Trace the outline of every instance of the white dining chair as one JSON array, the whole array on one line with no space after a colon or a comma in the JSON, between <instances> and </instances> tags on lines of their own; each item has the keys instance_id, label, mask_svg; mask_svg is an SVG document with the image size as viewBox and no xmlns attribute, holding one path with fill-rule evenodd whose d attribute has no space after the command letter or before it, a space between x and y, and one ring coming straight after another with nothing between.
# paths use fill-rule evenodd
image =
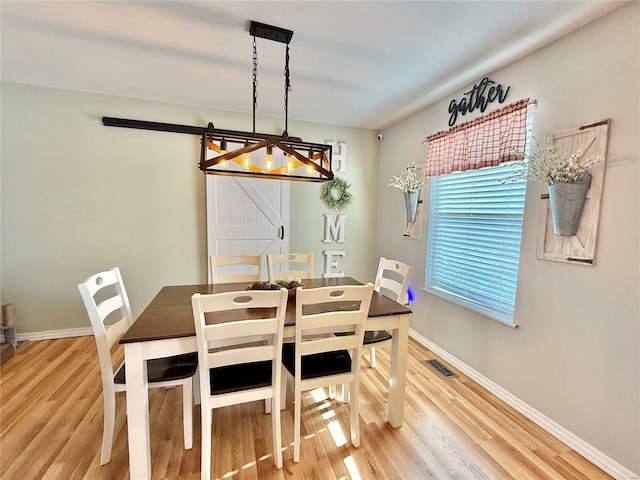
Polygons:
<instances>
[{"instance_id":1,"label":"white dining chair","mask_svg":"<svg viewBox=\"0 0 640 480\"><path fill-rule=\"evenodd\" d=\"M296 277L302 279L306 279L313 278L313 264L314 258L312 253L285 253L281 254L267 254L267 262L269 281L275 281L284 280L288 277Z\"/></svg>"},{"instance_id":2,"label":"white dining chair","mask_svg":"<svg viewBox=\"0 0 640 480\"><path fill-rule=\"evenodd\" d=\"M216 256L211 255L210 260L211 278L213 283L253 282L259 282L261 279L262 265L262 259L261 255L238 255Z\"/></svg>"},{"instance_id":3,"label":"white dining chair","mask_svg":"<svg viewBox=\"0 0 640 480\"><path fill-rule=\"evenodd\" d=\"M306 391L339 384L350 386L350 420L351 442L357 448L360 443L359 414L359 367L364 331L364 323L367 318L373 290L373 284L354 285L306 289L298 288L296 292L296 318L295 343L286 343L283 348L282 362L294 382L294 462L300 462L300 439L302 391ZM345 309L345 302L353 306Z\"/></svg>"},{"instance_id":4,"label":"white dining chair","mask_svg":"<svg viewBox=\"0 0 640 480\"><path fill-rule=\"evenodd\" d=\"M413 273L413 267L396 260L391 260L381 256L379 263L374 284L374 290L386 296L399 303L408 304L409 302L407 293L409 284ZM376 352L374 348L390 344L392 340L392 334L385 330L372 330L364 332L363 347L369 347L369 361L371 369L376 367ZM349 393L344 385L336 385L330 389L331 397L341 393L340 398L344 401L349 401Z\"/></svg>"},{"instance_id":5,"label":"white dining chair","mask_svg":"<svg viewBox=\"0 0 640 480\"><path fill-rule=\"evenodd\" d=\"M78 285L79 290L91 323L97 347L102 379L104 412L103 436L100 465L110 462L115 424L115 392L126 392L126 376L124 362L115 369L112 362L111 350L133 323L130 305L119 269L116 267L106 271L94 274ZM147 365L149 387L169 387L182 386L184 442L185 449L191 449L193 444L193 422L192 418L193 400L192 379L197 370L197 354L192 353L172 357L148 360ZM129 442L137 441L130 438Z\"/></svg>"},{"instance_id":6,"label":"white dining chair","mask_svg":"<svg viewBox=\"0 0 640 480\"><path fill-rule=\"evenodd\" d=\"M255 290L202 295L197 293L192 296L192 304L196 334L198 356L200 364L199 376L201 400L201 478L208 480L211 472L212 430L212 411L217 408L260 400L271 400L269 411L272 416L272 433L274 465L282 469L280 406L285 385L282 381L282 351L284 324L288 298L287 289L275 290ZM255 309L259 313L246 320L246 312ZM220 319L216 320L215 313L222 312Z\"/></svg>"},{"instance_id":7,"label":"white dining chair","mask_svg":"<svg viewBox=\"0 0 640 480\"><path fill-rule=\"evenodd\" d=\"M397 260L386 259L385 257L381 257L379 263L374 284L374 289L378 292L400 303L405 304L409 304L408 293L408 287L412 277L413 271L413 267ZM375 352L375 347L390 343L392 339L392 335L386 330L365 331L363 343L365 347L370 347L370 364L371 368L375 368L376 361Z\"/></svg>"}]
</instances>

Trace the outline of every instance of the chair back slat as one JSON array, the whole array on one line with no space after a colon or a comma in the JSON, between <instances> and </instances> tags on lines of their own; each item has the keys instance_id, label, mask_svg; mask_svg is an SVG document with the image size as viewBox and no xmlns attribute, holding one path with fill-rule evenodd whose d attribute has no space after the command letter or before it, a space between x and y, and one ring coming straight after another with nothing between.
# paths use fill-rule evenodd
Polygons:
<instances>
[{"instance_id":1,"label":"chair back slat","mask_svg":"<svg viewBox=\"0 0 640 480\"><path fill-rule=\"evenodd\" d=\"M302 356L332 351L357 349L359 342L358 335L352 334L354 335L337 336L320 338L316 338L311 340L303 340L300 344L300 353Z\"/></svg>"},{"instance_id":2,"label":"chair back slat","mask_svg":"<svg viewBox=\"0 0 640 480\"><path fill-rule=\"evenodd\" d=\"M212 352L207 355L207 368L216 368L224 366L263 361L273 360L275 355L275 349L273 345L264 345L260 346L249 346L236 348L228 350L223 350Z\"/></svg>"},{"instance_id":3,"label":"chair back slat","mask_svg":"<svg viewBox=\"0 0 640 480\"><path fill-rule=\"evenodd\" d=\"M302 279L306 279L313 278L313 253L284 253L282 254L267 254L267 262L269 281L275 281L284 280L288 277L296 277Z\"/></svg>"},{"instance_id":4,"label":"chair back slat","mask_svg":"<svg viewBox=\"0 0 640 480\"><path fill-rule=\"evenodd\" d=\"M119 269L116 274L116 268L102 272L97 273L89 277L83 282L82 281L83 288L90 296L95 296L97 292L104 288L118 284L120 281Z\"/></svg>"},{"instance_id":5,"label":"chair back slat","mask_svg":"<svg viewBox=\"0 0 640 480\"><path fill-rule=\"evenodd\" d=\"M210 256L210 266L212 283L258 282L261 278L262 266L262 259L260 255L229 255L227 256Z\"/></svg>"},{"instance_id":6,"label":"chair back slat","mask_svg":"<svg viewBox=\"0 0 640 480\"><path fill-rule=\"evenodd\" d=\"M116 295L100 302L97 305L98 314L103 322L108 317L114 312L119 310L122 312L125 305L124 299L121 294L116 294ZM121 318L129 315L127 311L127 315L123 315Z\"/></svg>"},{"instance_id":7,"label":"chair back slat","mask_svg":"<svg viewBox=\"0 0 640 480\"><path fill-rule=\"evenodd\" d=\"M295 324L300 328L307 330L311 330L315 328L336 327L344 326L345 327L357 323L361 314L360 309L352 311L344 312L340 311L328 312L316 314L305 315L301 316L300 324ZM345 328L345 332L350 329ZM356 305L354 301L354 306Z\"/></svg>"},{"instance_id":8,"label":"chair back slat","mask_svg":"<svg viewBox=\"0 0 640 480\"><path fill-rule=\"evenodd\" d=\"M249 320L240 322L234 321L221 324L207 325L203 328L203 339L208 342L214 342L218 341L222 342L226 340L251 336L263 336L277 334L278 326L278 318L271 319Z\"/></svg>"},{"instance_id":9,"label":"chair back slat","mask_svg":"<svg viewBox=\"0 0 640 480\"><path fill-rule=\"evenodd\" d=\"M243 291L224 292L226 295L218 294L202 294L199 298L202 313L232 311L245 309L270 308L274 308L273 303L273 295L269 295L275 291L279 293L279 290L241 290ZM259 317L260 319L277 317L277 315L264 315Z\"/></svg>"}]
</instances>

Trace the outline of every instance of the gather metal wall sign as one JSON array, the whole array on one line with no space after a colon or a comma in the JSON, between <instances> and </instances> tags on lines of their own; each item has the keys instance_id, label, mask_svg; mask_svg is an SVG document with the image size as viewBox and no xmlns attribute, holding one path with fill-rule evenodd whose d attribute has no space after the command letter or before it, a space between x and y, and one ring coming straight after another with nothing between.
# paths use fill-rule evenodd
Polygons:
<instances>
[{"instance_id":1,"label":"gather metal wall sign","mask_svg":"<svg viewBox=\"0 0 640 480\"><path fill-rule=\"evenodd\" d=\"M481 112L484 112L488 104L497 100L500 104L504 102L511 86L504 88L502 84L496 83L485 76L481 81L474 85L470 91L464 93L462 98L458 101L456 99L452 99L449 105L448 112L450 113L449 126L453 126L456 122L458 118L458 114L464 115L468 112L472 112L476 109L480 109Z\"/></svg>"}]
</instances>

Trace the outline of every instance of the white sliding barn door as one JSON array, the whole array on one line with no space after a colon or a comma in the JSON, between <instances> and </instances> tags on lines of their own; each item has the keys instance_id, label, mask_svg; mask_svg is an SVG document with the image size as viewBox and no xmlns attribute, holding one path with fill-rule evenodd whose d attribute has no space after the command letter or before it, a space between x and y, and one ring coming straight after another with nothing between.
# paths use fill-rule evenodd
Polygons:
<instances>
[{"instance_id":1,"label":"white sliding barn door","mask_svg":"<svg viewBox=\"0 0 640 480\"><path fill-rule=\"evenodd\" d=\"M210 175L206 175L207 219L207 247L208 255L227 255L242 254L263 256L262 279L266 280L268 276L266 261L266 254L287 252L289 243L289 204L290 186L288 181L268 179L253 179L241 177Z\"/></svg>"}]
</instances>

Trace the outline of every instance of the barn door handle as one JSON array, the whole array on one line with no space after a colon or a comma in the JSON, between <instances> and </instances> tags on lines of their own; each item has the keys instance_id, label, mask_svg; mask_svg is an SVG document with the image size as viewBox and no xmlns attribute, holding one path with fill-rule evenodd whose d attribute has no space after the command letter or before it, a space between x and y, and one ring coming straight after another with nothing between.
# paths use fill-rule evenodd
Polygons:
<instances>
[{"instance_id":1,"label":"barn door handle","mask_svg":"<svg viewBox=\"0 0 640 480\"><path fill-rule=\"evenodd\" d=\"M284 226L280 226L279 232L280 236L280 239L283 240L284 238L285 227Z\"/></svg>"}]
</instances>

